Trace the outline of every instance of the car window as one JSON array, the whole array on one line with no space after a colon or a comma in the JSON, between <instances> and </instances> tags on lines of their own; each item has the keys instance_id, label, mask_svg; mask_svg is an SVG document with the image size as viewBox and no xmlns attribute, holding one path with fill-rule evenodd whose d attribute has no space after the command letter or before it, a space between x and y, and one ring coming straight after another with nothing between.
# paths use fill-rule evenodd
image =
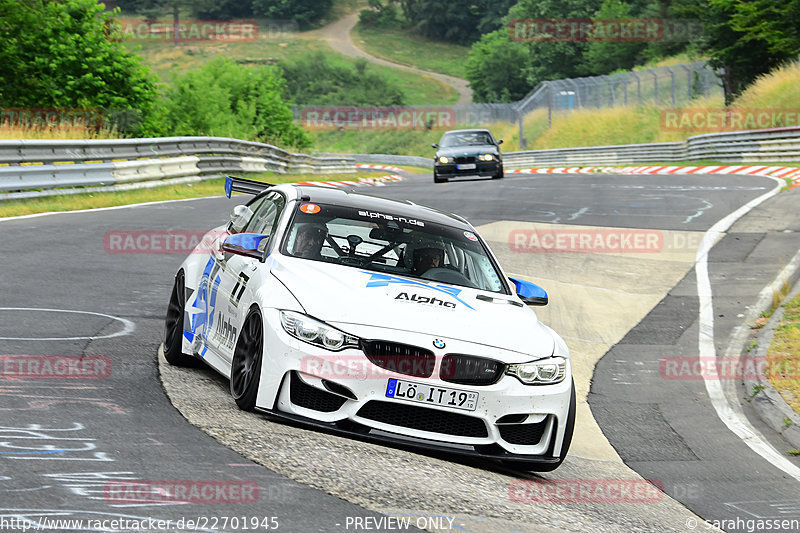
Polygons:
<instances>
[{"instance_id":1,"label":"car window","mask_svg":"<svg viewBox=\"0 0 800 533\"><path fill-rule=\"evenodd\" d=\"M250 206L254 211L254 215L243 231L249 233L256 233L273 235L279 216L282 211L285 202L282 196L277 193L270 193L257 205Z\"/></svg>"},{"instance_id":2,"label":"car window","mask_svg":"<svg viewBox=\"0 0 800 533\"><path fill-rule=\"evenodd\" d=\"M475 145L495 144L487 132L459 132L457 133L446 133L442 138L439 144L442 147L451 147Z\"/></svg>"},{"instance_id":3,"label":"car window","mask_svg":"<svg viewBox=\"0 0 800 533\"><path fill-rule=\"evenodd\" d=\"M400 215L332 205L300 203L297 208L281 248L281 253L300 258L349 266L371 271L393 274L507 294L499 271L484 246L474 233L462 229Z\"/></svg>"}]
</instances>

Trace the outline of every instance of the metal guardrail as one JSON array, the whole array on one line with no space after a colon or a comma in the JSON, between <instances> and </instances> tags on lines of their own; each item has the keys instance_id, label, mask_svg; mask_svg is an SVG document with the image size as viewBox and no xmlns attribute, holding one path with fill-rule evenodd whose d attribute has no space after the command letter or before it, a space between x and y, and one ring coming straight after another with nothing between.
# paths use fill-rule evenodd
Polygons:
<instances>
[{"instance_id":1,"label":"metal guardrail","mask_svg":"<svg viewBox=\"0 0 800 533\"><path fill-rule=\"evenodd\" d=\"M391 165L399 165L414 166L433 169L433 157L428 157L382 154L346 154L346 156L351 158L360 163L365 163ZM316 155L320 157L341 157L342 154L321 153Z\"/></svg>"},{"instance_id":2,"label":"metal guardrail","mask_svg":"<svg viewBox=\"0 0 800 533\"><path fill-rule=\"evenodd\" d=\"M0 191L23 191L69 187L107 186L116 184L230 172L327 173L355 173L355 159L346 156L318 157L290 152L271 145L226 138L208 137L174 137L170 138L106 140L0 140Z\"/></svg>"},{"instance_id":3,"label":"metal guardrail","mask_svg":"<svg viewBox=\"0 0 800 533\"><path fill-rule=\"evenodd\" d=\"M294 154L270 145L215 137L107 140L0 140L0 191L28 191L70 187L92 187L233 172L355 173L355 162L407 165L432 168L432 158L413 156L370 154L320 155ZM662 163L685 161L712 160L729 163L781 162L800 161L800 127L696 135L683 142L656 143L509 152L504 154L504 164L507 169L531 167Z\"/></svg>"},{"instance_id":4,"label":"metal guardrail","mask_svg":"<svg viewBox=\"0 0 800 533\"><path fill-rule=\"evenodd\" d=\"M503 154L504 167L509 169L537 167L589 165L593 166L662 163L688 161L711 160L727 163L783 162L800 161L800 127L704 134L691 137L682 142L670 142L553 149L507 152ZM359 162L398 165L410 165L428 168L433 168L433 158L377 154L349 154Z\"/></svg>"},{"instance_id":5,"label":"metal guardrail","mask_svg":"<svg viewBox=\"0 0 800 533\"><path fill-rule=\"evenodd\" d=\"M704 134L691 137L682 142L672 142L573 148L508 152L503 155L504 163L507 168L520 168L542 166L607 165L712 160L727 163L784 162L800 161L800 127Z\"/></svg>"}]
</instances>

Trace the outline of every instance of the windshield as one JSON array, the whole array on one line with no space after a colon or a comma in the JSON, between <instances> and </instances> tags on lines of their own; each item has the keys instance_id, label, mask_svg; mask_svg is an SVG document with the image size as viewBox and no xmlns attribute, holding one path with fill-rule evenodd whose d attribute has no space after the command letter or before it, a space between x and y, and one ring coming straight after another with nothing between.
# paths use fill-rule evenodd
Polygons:
<instances>
[{"instance_id":1,"label":"windshield","mask_svg":"<svg viewBox=\"0 0 800 533\"><path fill-rule=\"evenodd\" d=\"M506 294L500 274L475 234L464 230L395 214L324 204L300 203L297 207L290 227L282 244L281 253L295 257L356 267L365 270L399 275Z\"/></svg>"},{"instance_id":2,"label":"windshield","mask_svg":"<svg viewBox=\"0 0 800 533\"><path fill-rule=\"evenodd\" d=\"M439 144L442 147L451 147L473 145L482 145L493 144L489 135L487 132L459 132L457 133L446 133L442 138Z\"/></svg>"}]
</instances>

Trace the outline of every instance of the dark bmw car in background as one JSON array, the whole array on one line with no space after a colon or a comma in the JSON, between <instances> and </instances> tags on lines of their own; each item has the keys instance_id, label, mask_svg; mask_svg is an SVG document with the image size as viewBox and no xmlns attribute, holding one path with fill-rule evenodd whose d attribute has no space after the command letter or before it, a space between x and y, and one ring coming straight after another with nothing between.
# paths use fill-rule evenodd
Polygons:
<instances>
[{"instance_id":1,"label":"dark bmw car in background","mask_svg":"<svg viewBox=\"0 0 800 533\"><path fill-rule=\"evenodd\" d=\"M439 143L431 145L437 150L434 159L434 183L446 182L449 178L461 176L490 176L495 179L503 178L503 165L499 145L504 141L495 139L489 130L483 129L463 129L448 131L444 133Z\"/></svg>"}]
</instances>

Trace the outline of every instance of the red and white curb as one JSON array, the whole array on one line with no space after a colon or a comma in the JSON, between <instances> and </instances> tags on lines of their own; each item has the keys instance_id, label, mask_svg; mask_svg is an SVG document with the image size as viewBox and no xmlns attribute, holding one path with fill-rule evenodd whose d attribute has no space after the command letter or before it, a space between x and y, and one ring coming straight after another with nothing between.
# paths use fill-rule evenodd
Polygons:
<instances>
[{"instance_id":1,"label":"red and white curb","mask_svg":"<svg viewBox=\"0 0 800 533\"><path fill-rule=\"evenodd\" d=\"M389 182L395 182L404 180L404 177L397 175L388 175L384 176L363 178L358 178L358 181L343 180L341 181L327 181L305 182L298 182L297 185L329 186L338 188L347 187L370 186L384 186Z\"/></svg>"},{"instance_id":2,"label":"red and white curb","mask_svg":"<svg viewBox=\"0 0 800 533\"><path fill-rule=\"evenodd\" d=\"M384 170L392 172L405 172L404 170L398 167L387 165L373 164L357 163L355 168L365 169L369 169Z\"/></svg>"},{"instance_id":3,"label":"red and white curb","mask_svg":"<svg viewBox=\"0 0 800 533\"><path fill-rule=\"evenodd\" d=\"M539 168L508 170L504 172L509 173L538 174L577 174L610 173L641 175L699 174L746 175L770 176L790 179L793 183L792 188L800 186L800 168L795 167L763 166L750 165L744 166L726 165L722 166L654 166L620 167L597 166L593 167L571 167Z\"/></svg>"}]
</instances>

